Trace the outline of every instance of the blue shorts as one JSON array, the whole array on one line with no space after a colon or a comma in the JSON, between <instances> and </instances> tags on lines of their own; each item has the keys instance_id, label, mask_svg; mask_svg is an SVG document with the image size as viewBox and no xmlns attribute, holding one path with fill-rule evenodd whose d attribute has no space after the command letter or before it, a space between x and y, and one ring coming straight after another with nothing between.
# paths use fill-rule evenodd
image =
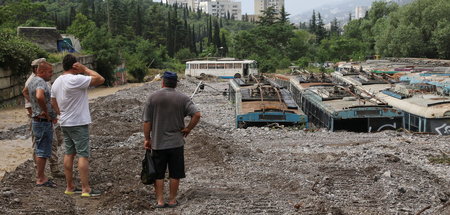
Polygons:
<instances>
[{"instance_id":1,"label":"blue shorts","mask_svg":"<svg viewBox=\"0 0 450 215\"><path fill-rule=\"evenodd\" d=\"M52 122L45 122L33 121L32 124L33 134L35 138L35 153L37 157L42 158L50 158L52 152L51 147L52 149L53 131Z\"/></svg>"}]
</instances>

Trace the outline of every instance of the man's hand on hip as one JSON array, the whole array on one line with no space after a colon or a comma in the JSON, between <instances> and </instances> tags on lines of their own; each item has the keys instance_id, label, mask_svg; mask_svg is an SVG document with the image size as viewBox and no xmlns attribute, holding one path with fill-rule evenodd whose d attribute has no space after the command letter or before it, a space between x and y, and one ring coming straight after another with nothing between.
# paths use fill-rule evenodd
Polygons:
<instances>
[{"instance_id":1,"label":"man's hand on hip","mask_svg":"<svg viewBox=\"0 0 450 215\"><path fill-rule=\"evenodd\" d=\"M184 137L187 137L191 131L191 129L187 128L185 128L180 131L182 132Z\"/></svg>"}]
</instances>

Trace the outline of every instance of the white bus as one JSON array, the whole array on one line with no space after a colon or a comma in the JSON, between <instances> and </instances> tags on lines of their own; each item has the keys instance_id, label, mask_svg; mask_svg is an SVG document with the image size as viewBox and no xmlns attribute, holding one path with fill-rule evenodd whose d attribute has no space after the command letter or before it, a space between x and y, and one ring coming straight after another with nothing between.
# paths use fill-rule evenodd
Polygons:
<instances>
[{"instance_id":1,"label":"white bus","mask_svg":"<svg viewBox=\"0 0 450 215\"><path fill-rule=\"evenodd\" d=\"M220 60L194 61L190 61L186 62L186 66L185 75L195 77L202 77L208 75L216 76L220 78L228 79L235 78L245 77L251 74L256 75L258 74L257 64L255 60L246 60L224 59L218 59Z\"/></svg>"}]
</instances>

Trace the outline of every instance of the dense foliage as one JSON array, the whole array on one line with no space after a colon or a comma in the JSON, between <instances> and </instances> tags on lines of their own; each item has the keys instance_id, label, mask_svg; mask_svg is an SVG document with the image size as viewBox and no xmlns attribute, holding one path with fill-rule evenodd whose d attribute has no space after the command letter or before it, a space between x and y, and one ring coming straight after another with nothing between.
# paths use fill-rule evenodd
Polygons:
<instances>
[{"instance_id":1,"label":"dense foliage","mask_svg":"<svg viewBox=\"0 0 450 215\"><path fill-rule=\"evenodd\" d=\"M0 67L4 68L9 69L16 72L15 76L16 75L20 76L28 74L31 69L31 61L39 57L47 57L47 53L38 47L34 44L21 38L9 33L0 32Z\"/></svg>"},{"instance_id":2,"label":"dense foliage","mask_svg":"<svg viewBox=\"0 0 450 215\"><path fill-rule=\"evenodd\" d=\"M231 32L250 29L256 25L248 22L235 21L233 17L216 17L210 16L200 11L195 12L187 8L182 8L148 0L77 0L73 1L63 0L29 1L31 0L10 1L6 0L0 8L0 28L4 31L15 32L16 26L56 26L60 32L72 34L81 40L83 51L97 56L97 71L105 76L109 85L114 80L114 70L118 64L125 63L130 74L138 81L142 81L149 68L180 70L184 67L182 61L198 57L228 56Z\"/></svg>"},{"instance_id":3,"label":"dense foliage","mask_svg":"<svg viewBox=\"0 0 450 215\"><path fill-rule=\"evenodd\" d=\"M146 0L46 0L38 1L22 0L18 1L6 0L0 8L0 30L14 33L16 26L56 26L61 32L73 34L79 38L85 51L96 55L98 60L98 70L111 83L114 78L113 70L119 63L125 63L129 73L138 81L142 81L149 68L179 70L183 70L183 61L200 57L232 57L258 60L260 71L271 72L293 65L305 67L311 62L363 60L368 56L377 55L399 57L422 57L450 59L450 0L417 0L410 4L400 7L395 3L383 1L375 1L363 19L351 20L351 13L348 22L342 29L337 19L333 19L329 28L325 28L325 24L320 13L314 11L310 21L301 23L297 29L288 20L288 15L283 7L279 13L273 8L268 8L257 22L249 21L248 16L244 16L242 21L236 21L229 14L224 17L216 17L205 14L200 10L194 11L190 9Z\"/></svg>"}]
</instances>

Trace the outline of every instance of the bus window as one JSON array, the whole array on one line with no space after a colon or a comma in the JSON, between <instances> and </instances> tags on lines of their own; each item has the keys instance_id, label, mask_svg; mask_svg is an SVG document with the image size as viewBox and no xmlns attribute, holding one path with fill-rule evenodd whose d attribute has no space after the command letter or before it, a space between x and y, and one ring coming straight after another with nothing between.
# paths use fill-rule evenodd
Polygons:
<instances>
[{"instance_id":1,"label":"bus window","mask_svg":"<svg viewBox=\"0 0 450 215\"><path fill-rule=\"evenodd\" d=\"M231 63L227 63L226 65L225 63L225 68L228 69L233 69L233 64Z\"/></svg>"},{"instance_id":2,"label":"bus window","mask_svg":"<svg viewBox=\"0 0 450 215\"><path fill-rule=\"evenodd\" d=\"M235 63L234 66L235 69L242 69L242 64L240 63Z\"/></svg>"},{"instance_id":3,"label":"bus window","mask_svg":"<svg viewBox=\"0 0 450 215\"><path fill-rule=\"evenodd\" d=\"M190 64L186 64L186 69L190 69Z\"/></svg>"},{"instance_id":4,"label":"bus window","mask_svg":"<svg viewBox=\"0 0 450 215\"><path fill-rule=\"evenodd\" d=\"M225 65L223 64L217 64L217 69L224 69L225 67Z\"/></svg>"},{"instance_id":5,"label":"bus window","mask_svg":"<svg viewBox=\"0 0 450 215\"><path fill-rule=\"evenodd\" d=\"M216 69L216 64L208 64L208 69Z\"/></svg>"},{"instance_id":6,"label":"bus window","mask_svg":"<svg viewBox=\"0 0 450 215\"><path fill-rule=\"evenodd\" d=\"M207 64L200 64L200 69L207 69Z\"/></svg>"}]
</instances>

